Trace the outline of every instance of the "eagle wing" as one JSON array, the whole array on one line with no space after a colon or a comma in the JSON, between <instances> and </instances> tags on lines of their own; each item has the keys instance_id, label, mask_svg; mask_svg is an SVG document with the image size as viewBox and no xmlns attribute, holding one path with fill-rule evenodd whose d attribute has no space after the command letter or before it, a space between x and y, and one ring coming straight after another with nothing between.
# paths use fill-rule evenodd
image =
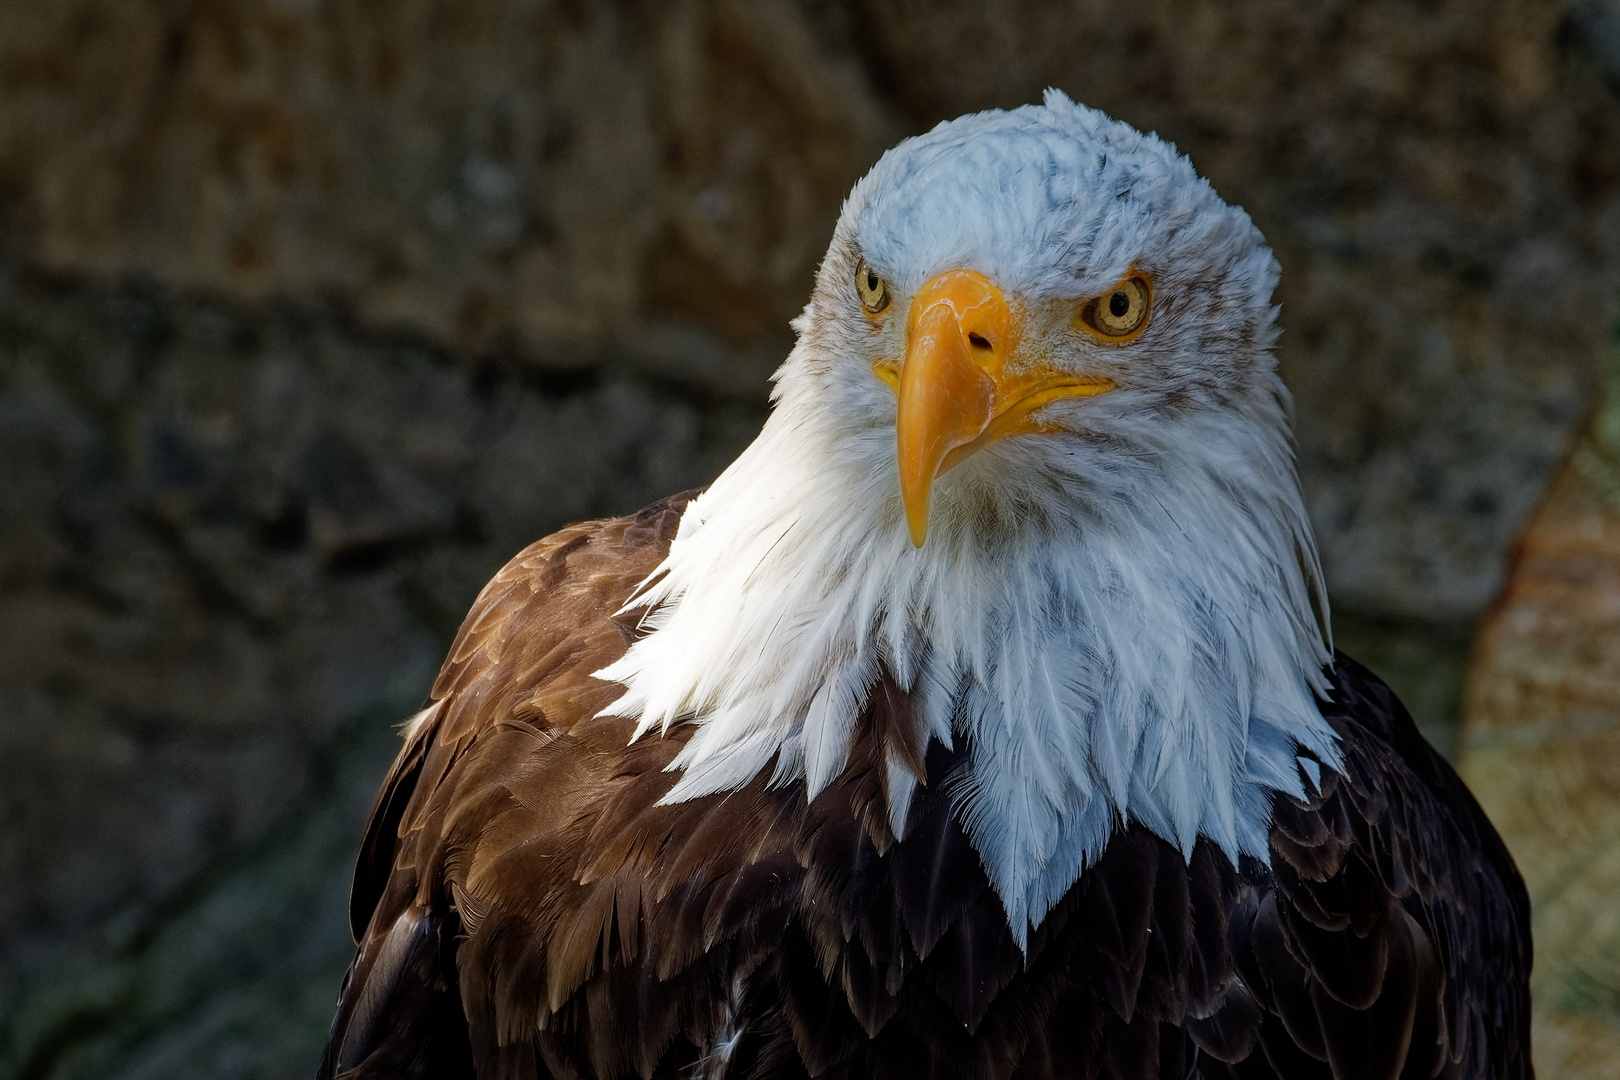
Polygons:
<instances>
[{"instance_id":1,"label":"eagle wing","mask_svg":"<svg viewBox=\"0 0 1620 1080\"><path fill-rule=\"evenodd\" d=\"M629 721L597 715L619 692L590 674L616 659L638 633L636 614L613 615L666 554L686 499L676 496L629 517L574 526L534 544L499 573L478 598L375 803L358 861L350 915L360 950L347 976L319 1077L858 1076L1357 1078L1528 1077L1528 901L1510 858L1462 782L1424 741L1389 688L1341 654L1323 715L1339 734L1344 770L1317 769L1306 799L1274 798L1270 865L1246 858L1235 865L1206 839L1187 857L1139 825L1126 825L1020 950L957 813L972 746L928 744L905 695L885 676L864 707L847 769L814 800L760 778L736 791L663 806L687 727L631 743ZM896 760L926 781L912 799L903 839L889 834L886 783Z\"/></svg>"},{"instance_id":2,"label":"eagle wing","mask_svg":"<svg viewBox=\"0 0 1620 1080\"><path fill-rule=\"evenodd\" d=\"M1330 673L1334 691L1321 710L1339 736L1343 773L1324 769L1306 800L1274 797L1270 867L1247 864L1226 921L1232 971L1243 991L1229 994L1216 1014L1188 1023L1194 1038L1210 1056L1231 1064L1228 1074L1211 1061L1205 1075L1347 1078L1530 1077L1528 976L1531 960L1528 895L1505 847L1463 782L1424 739L1391 689L1342 652Z\"/></svg>"}]
</instances>

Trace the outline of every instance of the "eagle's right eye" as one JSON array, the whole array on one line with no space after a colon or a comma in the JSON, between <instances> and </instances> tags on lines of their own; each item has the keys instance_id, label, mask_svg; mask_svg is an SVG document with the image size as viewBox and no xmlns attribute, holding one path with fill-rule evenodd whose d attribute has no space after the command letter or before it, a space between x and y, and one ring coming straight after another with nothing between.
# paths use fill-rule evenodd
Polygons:
<instances>
[{"instance_id":1,"label":"eagle's right eye","mask_svg":"<svg viewBox=\"0 0 1620 1080\"><path fill-rule=\"evenodd\" d=\"M890 301L887 284L863 259L859 264L856 275L857 292L865 309L869 312L875 314L886 308Z\"/></svg>"}]
</instances>

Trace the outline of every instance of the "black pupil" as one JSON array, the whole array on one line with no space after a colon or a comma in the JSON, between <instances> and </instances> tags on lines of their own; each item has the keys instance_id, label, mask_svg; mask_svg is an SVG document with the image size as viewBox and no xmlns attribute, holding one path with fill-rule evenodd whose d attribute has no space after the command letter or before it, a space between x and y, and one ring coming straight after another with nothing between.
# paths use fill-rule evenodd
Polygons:
<instances>
[{"instance_id":1,"label":"black pupil","mask_svg":"<svg viewBox=\"0 0 1620 1080\"><path fill-rule=\"evenodd\" d=\"M868 292L877 292L878 280L874 273L869 272L866 279L867 285Z\"/></svg>"},{"instance_id":2,"label":"black pupil","mask_svg":"<svg viewBox=\"0 0 1620 1080\"><path fill-rule=\"evenodd\" d=\"M1116 291L1109 300L1109 311L1115 318L1123 318L1129 310L1130 306L1129 296L1123 291Z\"/></svg>"}]
</instances>

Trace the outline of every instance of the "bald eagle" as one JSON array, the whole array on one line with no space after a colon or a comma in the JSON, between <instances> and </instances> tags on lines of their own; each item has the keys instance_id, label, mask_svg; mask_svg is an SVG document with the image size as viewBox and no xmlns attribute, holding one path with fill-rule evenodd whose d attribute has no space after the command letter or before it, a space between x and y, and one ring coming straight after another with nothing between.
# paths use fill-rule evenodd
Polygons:
<instances>
[{"instance_id":1,"label":"bald eagle","mask_svg":"<svg viewBox=\"0 0 1620 1080\"><path fill-rule=\"evenodd\" d=\"M1321 573L1293 462L1289 397L1275 370L1277 263L1257 229L1168 145L1051 91L1042 105L966 116L896 146L850 192L756 441L704 492L665 499L632 516L569 526L518 554L478 596L375 802L355 874L349 920L360 949L345 980L320 1078L1270 1077L1375 1080L1528 1076L1528 899L1507 851L1467 790L1379 679L1331 647Z\"/></svg>"}]
</instances>

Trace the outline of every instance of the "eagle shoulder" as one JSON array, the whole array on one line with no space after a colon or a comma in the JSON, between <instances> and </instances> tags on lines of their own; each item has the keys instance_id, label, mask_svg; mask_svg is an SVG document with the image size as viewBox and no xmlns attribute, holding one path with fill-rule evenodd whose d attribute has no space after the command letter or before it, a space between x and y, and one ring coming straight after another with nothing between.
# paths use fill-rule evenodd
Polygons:
<instances>
[{"instance_id":1,"label":"eagle shoulder","mask_svg":"<svg viewBox=\"0 0 1620 1080\"><path fill-rule=\"evenodd\" d=\"M347 975L319 1076L468 1075L471 1059L457 987L459 940L488 913L489 902L465 885L469 871L486 871L507 836L501 832L524 781L536 782L535 753L550 744L568 743L572 752L549 756L588 762L604 738L623 749L624 733L606 734L594 714L614 697L614 688L590 675L618 657L637 632L634 618L616 615L635 587L658 567L693 491L660 500L631 516L578 523L541 539L512 558L482 589L458 631L422 711L405 724L402 747L374 799L357 859L350 898L349 925L360 950Z\"/></svg>"}]
</instances>

